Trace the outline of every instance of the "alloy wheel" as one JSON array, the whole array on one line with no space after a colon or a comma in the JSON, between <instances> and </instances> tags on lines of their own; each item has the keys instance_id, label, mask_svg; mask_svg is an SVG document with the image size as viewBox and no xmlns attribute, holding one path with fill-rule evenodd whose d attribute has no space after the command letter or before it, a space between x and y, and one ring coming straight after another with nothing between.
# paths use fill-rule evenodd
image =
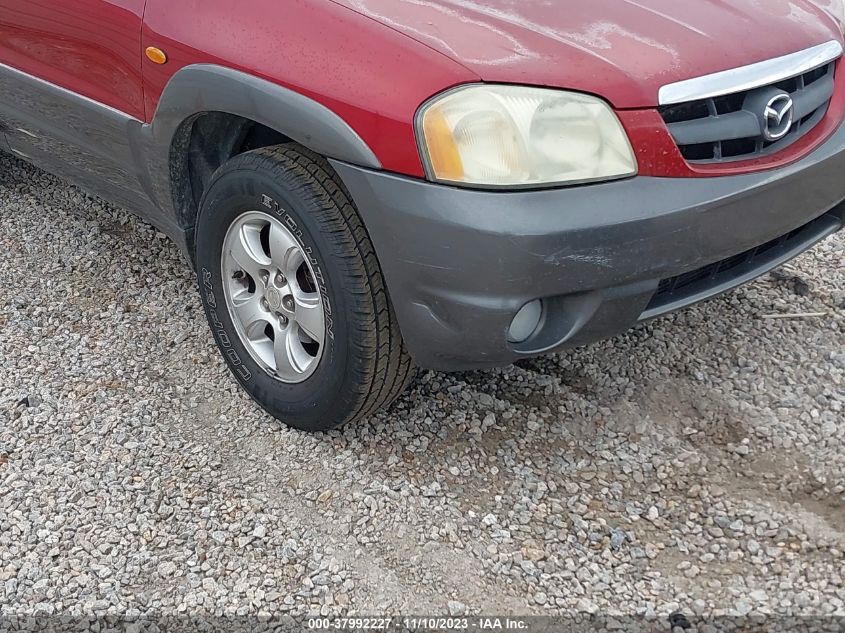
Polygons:
<instances>
[{"instance_id":1,"label":"alloy wheel","mask_svg":"<svg viewBox=\"0 0 845 633\"><path fill-rule=\"evenodd\" d=\"M282 382L290 384L301 383L310 377L318 367L323 352L326 326L325 311L312 266L301 245L282 223L262 212L250 211L239 216L230 227L225 238L221 260L227 306L241 341L255 361L269 374Z\"/></svg>"}]
</instances>

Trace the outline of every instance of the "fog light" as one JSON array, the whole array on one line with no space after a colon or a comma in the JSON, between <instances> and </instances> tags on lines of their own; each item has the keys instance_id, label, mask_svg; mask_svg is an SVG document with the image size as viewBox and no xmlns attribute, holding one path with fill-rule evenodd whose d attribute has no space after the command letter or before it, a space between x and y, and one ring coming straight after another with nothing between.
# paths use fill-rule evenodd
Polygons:
<instances>
[{"instance_id":1,"label":"fog light","mask_svg":"<svg viewBox=\"0 0 845 633\"><path fill-rule=\"evenodd\" d=\"M539 300L535 300L522 307L513 320L508 333L508 340L513 343L520 343L526 341L536 330L540 322L542 314L542 302Z\"/></svg>"}]
</instances>

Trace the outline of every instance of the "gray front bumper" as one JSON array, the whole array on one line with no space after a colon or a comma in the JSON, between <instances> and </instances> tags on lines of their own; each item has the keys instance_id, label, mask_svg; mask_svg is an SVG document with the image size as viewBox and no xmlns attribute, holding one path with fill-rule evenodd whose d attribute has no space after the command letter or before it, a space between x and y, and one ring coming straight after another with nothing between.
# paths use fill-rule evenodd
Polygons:
<instances>
[{"instance_id":1,"label":"gray front bumper","mask_svg":"<svg viewBox=\"0 0 845 633\"><path fill-rule=\"evenodd\" d=\"M843 126L822 147L797 163L781 169L740 176L693 179L638 178L605 184L535 192L484 192L433 184L336 162L332 163L354 198L376 248L407 346L421 367L455 370L501 365L570 345L579 345L619 333L639 321L705 299L750 279L794 256L843 225L845 215L845 130ZM737 255L807 225L808 229L762 264L744 271L731 283L724 282L656 309L652 301L661 281ZM510 345L506 334L514 316L527 301L545 299L543 324L528 342Z\"/></svg>"}]
</instances>

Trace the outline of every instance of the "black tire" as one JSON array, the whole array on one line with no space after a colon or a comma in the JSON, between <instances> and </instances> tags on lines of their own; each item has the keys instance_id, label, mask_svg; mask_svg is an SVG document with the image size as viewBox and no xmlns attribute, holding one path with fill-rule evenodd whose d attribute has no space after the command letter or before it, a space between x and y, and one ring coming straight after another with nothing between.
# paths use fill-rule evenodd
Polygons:
<instances>
[{"instance_id":1,"label":"black tire","mask_svg":"<svg viewBox=\"0 0 845 633\"><path fill-rule=\"evenodd\" d=\"M359 214L345 189L325 159L295 144L254 150L231 159L215 173L202 198L196 230L196 259L201 296L214 337L233 374L253 399L270 414L289 426L312 432L328 430L365 417L386 406L403 392L414 375L414 366L401 337L376 254ZM319 286L327 314L325 346L315 373L299 384L289 384L277 380L255 362L241 341L228 310L222 280L221 261L224 239L231 224L246 211L261 211L296 229L296 237L325 283Z\"/></svg>"}]
</instances>

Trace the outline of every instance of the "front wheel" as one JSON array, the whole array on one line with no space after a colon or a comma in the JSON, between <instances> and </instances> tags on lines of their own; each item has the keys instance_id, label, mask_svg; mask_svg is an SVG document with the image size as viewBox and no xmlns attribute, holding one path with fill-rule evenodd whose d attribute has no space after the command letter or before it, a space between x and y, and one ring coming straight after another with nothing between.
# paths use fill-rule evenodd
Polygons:
<instances>
[{"instance_id":1,"label":"front wheel","mask_svg":"<svg viewBox=\"0 0 845 633\"><path fill-rule=\"evenodd\" d=\"M413 374L413 364L404 346L373 247L354 205L324 159L298 146L285 145L252 151L233 158L216 172L202 199L196 232L199 284L205 310L217 344L238 381L265 410L289 426L309 431L323 431L357 420L392 402L405 388Z\"/></svg>"}]
</instances>

